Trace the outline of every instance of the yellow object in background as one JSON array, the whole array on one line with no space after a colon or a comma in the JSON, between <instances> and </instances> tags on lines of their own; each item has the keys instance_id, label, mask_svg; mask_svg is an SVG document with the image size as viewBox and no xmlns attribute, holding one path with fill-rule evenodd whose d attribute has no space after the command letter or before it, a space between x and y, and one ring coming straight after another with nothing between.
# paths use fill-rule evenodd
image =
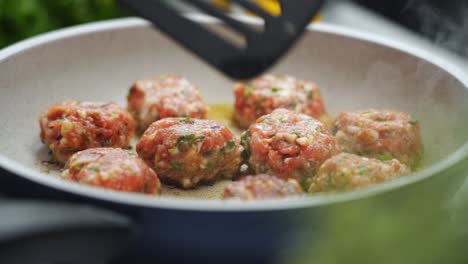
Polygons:
<instances>
[{"instance_id":1,"label":"yellow object in background","mask_svg":"<svg viewBox=\"0 0 468 264\"><path fill-rule=\"evenodd\" d=\"M281 14L281 9L280 4L278 0L255 0L256 3L262 8L274 16L277 16ZM222 9L226 11L230 11L231 9L231 5L230 0L213 0L214 5L215 4ZM313 20L312 22L316 22L321 20L321 19L320 15L317 15Z\"/></svg>"},{"instance_id":2,"label":"yellow object in background","mask_svg":"<svg viewBox=\"0 0 468 264\"><path fill-rule=\"evenodd\" d=\"M220 8L226 11L230 11L230 0L212 0L214 1L212 2Z\"/></svg>"},{"instance_id":3,"label":"yellow object in background","mask_svg":"<svg viewBox=\"0 0 468 264\"><path fill-rule=\"evenodd\" d=\"M281 13L281 8L278 0L258 0L256 1L258 5L271 14L275 16L280 15Z\"/></svg>"}]
</instances>

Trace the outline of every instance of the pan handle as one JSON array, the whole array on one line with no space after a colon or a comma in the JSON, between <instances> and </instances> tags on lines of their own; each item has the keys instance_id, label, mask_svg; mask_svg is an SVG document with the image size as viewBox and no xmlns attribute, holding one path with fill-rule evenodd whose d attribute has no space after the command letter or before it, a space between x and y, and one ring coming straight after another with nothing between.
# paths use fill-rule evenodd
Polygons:
<instances>
[{"instance_id":1,"label":"pan handle","mask_svg":"<svg viewBox=\"0 0 468 264\"><path fill-rule=\"evenodd\" d=\"M1 199L0 204L0 263L71 263L107 263L125 253L130 243L133 231L132 224L128 218L109 211L94 208L89 206L54 202L40 201L6 200Z\"/></svg>"}]
</instances>

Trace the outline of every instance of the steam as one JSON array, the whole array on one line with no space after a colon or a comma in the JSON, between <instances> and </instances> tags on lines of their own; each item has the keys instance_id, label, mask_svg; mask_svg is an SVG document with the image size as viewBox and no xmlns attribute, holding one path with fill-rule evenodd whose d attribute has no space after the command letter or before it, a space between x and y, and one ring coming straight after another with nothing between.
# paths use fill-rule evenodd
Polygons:
<instances>
[{"instance_id":1,"label":"steam","mask_svg":"<svg viewBox=\"0 0 468 264\"><path fill-rule=\"evenodd\" d=\"M415 18L419 25L419 31L430 37L432 41L439 45L443 46L464 56L468 56L468 2L459 0L449 1L445 1L445 5L447 5L451 12L447 12L447 8L441 8L436 6L435 3L440 3L437 1L425 1L409 0L402 12L409 12L415 15Z\"/></svg>"}]
</instances>

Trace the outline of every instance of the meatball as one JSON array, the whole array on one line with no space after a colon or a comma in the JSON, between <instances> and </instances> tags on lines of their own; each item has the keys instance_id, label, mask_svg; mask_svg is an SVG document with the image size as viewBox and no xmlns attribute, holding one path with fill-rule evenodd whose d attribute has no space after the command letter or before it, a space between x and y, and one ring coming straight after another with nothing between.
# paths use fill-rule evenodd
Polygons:
<instances>
[{"instance_id":1,"label":"meatball","mask_svg":"<svg viewBox=\"0 0 468 264\"><path fill-rule=\"evenodd\" d=\"M256 174L265 173L275 175L281 178L286 179L292 178L297 180L304 186L308 186L312 177L313 177L321 164L326 160L336 154L340 152L336 141L327 128L322 123L307 115L284 109L278 109L269 114L261 117L242 134L242 143L245 149L243 155L247 161L250 168Z\"/></svg>"},{"instance_id":2,"label":"meatball","mask_svg":"<svg viewBox=\"0 0 468 264\"><path fill-rule=\"evenodd\" d=\"M278 178L277 177L264 174L253 176L248 176L244 177L238 181L232 183L224 190L223 197L224 199L233 198L244 200L268 199L277 198L282 198L287 196L298 195L302 194L302 189L296 180L290 179L286 181Z\"/></svg>"},{"instance_id":3,"label":"meatball","mask_svg":"<svg viewBox=\"0 0 468 264\"><path fill-rule=\"evenodd\" d=\"M64 164L72 154L85 149L100 147L128 147L135 131L135 123L131 115L123 108L114 103L108 102L88 102L66 101L49 107L47 111L40 116L39 120L41 131L40 135L42 142L48 146L57 161Z\"/></svg>"},{"instance_id":4,"label":"meatball","mask_svg":"<svg viewBox=\"0 0 468 264\"><path fill-rule=\"evenodd\" d=\"M129 110L137 121L139 131L142 132L153 122L168 117L185 117L198 118L202 119L206 118L208 108L205 104L198 89L186 79L172 75L166 75L155 78L142 80L136 82L131 88L127 97Z\"/></svg>"},{"instance_id":5,"label":"meatball","mask_svg":"<svg viewBox=\"0 0 468 264\"><path fill-rule=\"evenodd\" d=\"M343 151L382 160L389 160L394 158L411 167L416 166L422 155L423 150L419 124L415 121L406 113L384 110L379 110L372 109L368 110L351 112L343 112L339 114L333 123L332 129L339 144Z\"/></svg>"},{"instance_id":6,"label":"meatball","mask_svg":"<svg viewBox=\"0 0 468 264\"><path fill-rule=\"evenodd\" d=\"M185 189L192 188L202 183L209 184L222 177L231 178L238 172L241 160L240 155L241 150L239 139L225 126L215 121L186 118L167 118L155 122L146 130L137 145L137 152L158 174L163 182L176 185Z\"/></svg>"},{"instance_id":7,"label":"meatball","mask_svg":"<svg viewBox=\"0 0 468 264\"><path fill-rule=\"evenodd\" d=\"M127 192L137 192L151 194L160 194L160 183L158 178L154 171L143 161L135 154L129 151L118 148L95 148L78 152L71 156L66 165L66 170L61 175L66 179L89 185Z\"/></svg>"},{"instance_id":8,"label":"meatball","mask_svg":"<svg viewBox=\"0 0 468 264\"><path fill-rule=\"evenodd\" d=\"M240 127L245 128L254 123L257 118L269 113L278 108L284 108L306 114L322 121L328 120L324 105L318 86L308 81L298 80L293 77L285 75L264 75L255 79L248 83L240 82L234 86L235 106L233 118Z\"/></svg>"},{"instance_id":9,"label":"meatball","mask_svg":"<svg viewBox=\"0 0 468 264\"><path fill-rule=\"evenodd\" d=\"M376 159L363 157L347 153L341 153L329 159L323 163L315 177L314 177L309 189L310 192L339 191L345 191L368 186L372 184L389 181L410 173L409 168L395 159L385 161L381 161Z\"/></svg>"}]
</instances>

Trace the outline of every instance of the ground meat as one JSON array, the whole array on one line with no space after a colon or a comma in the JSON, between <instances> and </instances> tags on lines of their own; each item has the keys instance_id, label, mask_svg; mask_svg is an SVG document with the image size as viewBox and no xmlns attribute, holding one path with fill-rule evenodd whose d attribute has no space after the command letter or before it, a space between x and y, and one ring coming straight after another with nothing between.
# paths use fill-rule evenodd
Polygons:
<instances>
[{"instance_id":1,"label":"ground meat","mask_svg":"<svg viewBox=\"0 0 468 264\"><path fill-rule=\"evenodd\" d=\"M114 103L106 102L88 102L67 101L51 106L46 112L40 116L39 120L41 131L40 135L42 142L48 146L57 161L64 164L72 154L85 149L100 147L128 147L135 131L135 123L131 115L123 108Z\"/></svg>"},{"instance_id":2,"label":"ground meat","mask_svg":"<svg viewBox=\"0 0 468 264\"><path fill-rule=\"evenodd\" d=\"M144 133L137 146L137 152L158 174L163 182L170 184L174 184L185 189L192 188L202 183L212 183L219 178L223 177L228 178L235 176L239 169L241 159L240 156L241 149L238 138L225 126L215 121L186 118L166 118L153 123Z\"/></svg>"},{"instance_id":3,"label":"ground meat","mask_svg":"<svg viewBox=\"0 0 468 264\"><path fill-rule=\"evenodd\" d=\"M385 161L381 161L376 159L363 157L347 153L342 153L327 160L320 168L309 189L309 192L342 191L351 190L368 186L372 184L389 181L410 173L409 168L395 159Z\"/></svg>"},{"instance_id":4,"label":"ground meat","mask_svg":"<svg viewBox=\"0 0 468 264\"><path fill-rule=\"evenodd\" d=\"M388 160L395 158L401 162L411 167L416 166L422 155L423 150L419 124L415 121L406 113L384 110L377 110L371 109L369 110L340 113L334 121L332 129L340 146L344 152L354 153L359 155L376 158L382 160Z\"/></svg>"},{"instance_id":5,"label":"ground meat","mask_svg":"<svg viewBox=\"0 0 468 264\"><path fill-rule=\"evenodd\" d=\"M141 133L153 122L168 117L185 117L198 118L202 119L206 118L208 108L204 102L197 87L190 83L187 79L172 75L165 75L159 77L137 81L131 88L127 98L128 102L128 108L138 123L138 128Z\"/></svg>"},{"instance_id":6,"label":"ground meat","mask_svg":"<svg viewBox=\"0 0 468 264\"><path fill-rule=\"evenodd\" d=\"M298 195L302 194L302 189L296 180L290 179L286 181L278 178L277 177L264 174L253 176L247 176L237 181L232 183L224 190L223 199L227 199L234 198L244 200L270 199L277 198L282 198L287 196Z\"/></svg>"},{"instance_id":7,"label":"ground meat","mask_svg":"<svg viewBox=\"0 0 468 264\"><path fill-rule=\"evenodd\" d=\"M116 190L130 192L137 192L151 194L160 194L160 183L158 178L154 171L150 168L135 154L130 151L117 148L95 148L78 152L71 156L66 165L66 169L62 174L64 178L84 184Z\"/></svg>"},{"instance_id":8,"label":"ground meat","mask_svg":"<svg viewBox=\"0 0 468 264\"><path fill-rule=\"evenodd\" d=\"M241 139L245 149L243 153L244 157L255 174L265 173L277 176L284 179L292 178L298 180L303 186L307 186L321 164L326 160L336 154L340 152L336 141L327 128L322 123L307 115L284 109L277 109L271 113L260 118L244 132Z\"/></svg>"},{"instance_id":9,"label":"ground meat","mask_svg":"<svg viewBox=\"0 0 468 264\"><path fill-rule=\"evenodd\" d=\"M328 121L328 119L318 86L313 83L296 79L293 77L285 75L264 75L255 79L248 83L240 82L234 86L235 106L233 118L240 127L246 128L255 122L257 118L269 113L278 108L283 108L306 114L322 121Z\"/></svg>"}]
</instances>

